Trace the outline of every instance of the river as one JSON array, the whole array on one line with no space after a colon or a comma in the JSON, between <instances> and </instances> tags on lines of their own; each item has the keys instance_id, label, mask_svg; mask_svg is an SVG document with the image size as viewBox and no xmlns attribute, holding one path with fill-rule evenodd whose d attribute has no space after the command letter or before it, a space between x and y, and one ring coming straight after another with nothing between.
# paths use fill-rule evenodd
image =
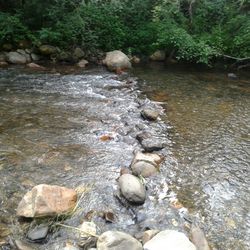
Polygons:
<instances>
[{"instance_id":1,"label":"river","mask_svg":"<svg viewBox=\"0 0 250 250\"><path fill-rule=\"evenodd\" d=\"M138 78L138 83L132 79L137 84L127 84L126 79L107 72L101 67L85 70L77 70L72 67L59 67L50 72L36 73L29 70L16 67L0 71L0 182L0 220L2 249L8 249L8 239L23 238L30 224L21 222L15 216L16 207L24 194L35 185L42 183L62 185L83 190L84 195L80 203L79 211L63 223L77 227L89 214L98 227L100 232L111 229L116 229L135 234L148 228L173 229L184 231L187 226L187 217L203 229L213 249L235 249L244 250L249 248L250 199L248 194L249 186L249 157L250 89L247 77L243 76L236 80L229 80L225 73L187 69L168 69L160 65L135 68L132 74ZM168 140L168 146L162 152L166 159L159 174L147 181L148 199L143 206L134 208L139 220L134 222L129 211L114 198L113 193L117 191L116 179L119 175L120 168L129 166L135 150L140 150L140 146L135 138L139 131L149 129L155 134ZM156 123L148 123L140 118L140 108L149 101L146 97L162 104L162 119ZM57 249L60 243L68 239L77 240L75 232L60 228L53 232L39 249ZM115 215L115 223L107 223L99 215L106 211L112 211ZM173 202L178 200L179 207L173 206ZM103 140L107 134L110 140Z\"/></svg>"}]
</instances>

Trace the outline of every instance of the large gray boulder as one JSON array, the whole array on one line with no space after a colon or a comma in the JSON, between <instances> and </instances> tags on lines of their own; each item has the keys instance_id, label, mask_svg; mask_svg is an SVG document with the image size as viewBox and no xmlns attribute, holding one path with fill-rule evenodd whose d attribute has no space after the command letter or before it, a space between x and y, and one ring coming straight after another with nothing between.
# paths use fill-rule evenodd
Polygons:
<instances>
[{"instance_id":1,"label":"large gray boulder","mask_svg":"<svg viewBox=\"0 0 250 250\"><path fill-rule=\"evenodd\" d=\"M171 230L164 230L166 231L162 231L155 236L144 245L143 248L145 250L197 250L196 248L183 233L177 231Z\"/></svg>"},{"instance_id":2,"label":"large gray boulder","mask_svg":"<svg viewBox=\"0 0 250 250\"><path fill-rule=\"evenodd\" d=\"M97 250L141 250L143 249L141 243L130 235L122 232L116 231L108 231L104 233L98 238L97 245Z\"/></svg>"},{"instance_id":3,"label":"large gray boulder","mask_svg":"<svg viewBox=\"0 0 250 250\"><path fill-rule=\"evenodd\" d=\"M20 202L17 209L17 216L31 218L38 217L53 216L69 212L76 206L77 195L75 190L53 185L40 184L36 186L30 191L26 193Z\"/></svg>"},{"instance_id":4,"label":"large gray boulder","mask_svg":"<svg viewBox=\"0 0 250 250\"><path fill-rule=\"evenodd\" d=\"M146 196L146 191L144 186L138 178L133 175L129 174L123 174L119 179L119 186L122 194L129 202L137 204L142 204L145 202Z\"/></svg>"},{"instance_id":5,"label":"large gray boulder","mask_svg":"<svg viewBox=\"0 0 250 250\"><path fill-rule=\"evenodd\" d=\"M122 52L118 50L114 50L116 51L107 52L106 55L105 59L103 60L103 64L107 66L110 71L116 71L116 72L124 70L129 69L131 68L131 64L129 58Z\"/></svg>"},{"instance_id":6,"label":"large gray boulder","mask_svg":"<svg viewBox=\"0 0 250 250\"><path fill-rule=\"evenodd\" d=\"M7 60L9 63L16 64L26 64L27 60L26 56L17 52L8 52L6 58L7 56Z\"/></svg>"}]
</instances>

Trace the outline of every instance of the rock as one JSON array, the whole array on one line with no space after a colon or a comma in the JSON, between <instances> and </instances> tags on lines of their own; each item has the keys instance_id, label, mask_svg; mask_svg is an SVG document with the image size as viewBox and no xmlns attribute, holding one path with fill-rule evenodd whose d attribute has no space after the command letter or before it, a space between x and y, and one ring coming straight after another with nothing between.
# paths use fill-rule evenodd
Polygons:
<instances>
[{"instance_id":1,"label":"rock","mask_svg":"<svg viewBox=\"0 0 250 250\"><path fill-rule=\"evenodd\" d=\"M41 45L39 48L40 53L43 55L48 56L54 54L56 54L58 51L59 50L55 47L50 45Z\"/></svg>"},{"instance_id":2,"label":"rock","mask_svg":"<svg viewBox=\"0 0 250 250\"><path fill-rule=\"evenodd\" d=\"M158 233L161 231L158 230L148 230L144 232L142 237L142 241L143 245L150 240Z\"/></svg>"},{"instance_id":3,"label":"rock","mask_svg":"<svg viewBox=\"0 0 250 250\"><path fill-rule=\"evenodd\" d=\"M120 176L118 181L119 183L120 189L122 194L129 202L137 204L142 204L145 202L146 196L146 191L144 186L138 178L130 174L122 174L124 175Z\"/></svg>"},{"instance_id":4,"label":"rock","mask_svg":"<svg viewBox=\"0 0 250 250\"><path fill-rule=\"evenodd\" d=\"M48 233L49 229L50 228L46 225L39 225L28 232L27 237L29 240L38 242L44 240L46 237Z\"/></svg>"},{"instance_id":5,"label":"rock","mask_svg":"<svg viewBox=\"0 0 250 250\"><path fill-rule=\"evenodd\" d=\"M8 63L6 62L0 61L0 67L4 67L8 66Z\"/></svg>"},{"instance_id":6,"label":"rock","mask_svg":"<svg viewBox=\"0 0 250 250\"><path fill-rule=\"evenodd\" d=\"M77 196L75 190L66 188L64 187L47 185L45 184L41 184L34 187L31 191L27 192L23 198L20 202L17 209L17 216L24 217L32 218L37 217L54 216L59 214L66 213L72 210L76 204Z\"/></svg>"},{"instance_id":7,"label":"rock","mask_svg":"<svg viewBox=\"0 0 250 250\"><path fill-rule=\"evenodd\" d=\"M152 138L148 138L141 141L141 144L143 148L146 152L149 152L158 151L164 148L165 146L166 148L166 142L161 139L156 138L154 137L150 137Z\"/></svg>"},{"instance_id":8,"label":"rock","mask_svg":"<svg viewBox=\"0 0 250 250\"><path fill-rule=\"evenodd\" d=\"M227 75L229 79L237 79L238 78L236 74L232 73L228 73L228 75Z\"/></svg>"},{"instance_id":9,"label":"rock","mask_svg":"<svg viewBox=\"0 0 250 250\"><path fill-rule=\"evenodd\" d=\"M130 235L122 232L116 231L107 231L100 236L97 242L97 250L141 250L143 249L141 243L134 238Z\"/></svg>"},{"instance_id":10,"label":"rock","mask_svg":"<svg viewBox=\"0 0 250 250\"><path fill-rule=\"evenodd\" d=\"M131 167L133 174L138 175L140 175L144 177L148 177L157 173L159 166L159 165L162 161L162 159L159 155L155 154L145 153L137 152L131 164Z\"/></svg>"},{"instance_id":11,"label":"rock","mask_svg":"<svg viewBox=\"0 0 250 250\"><path fill-rule=\"evenodd\" d=\"M146 108L142 110L141 113L142 117L145 119L152 121L157 120L158 116L159 116L159 112L156 110L151 109L147 108Z\"/></svg>"},{"instance_id":12,"label":"rock","mask_svg":"<svg viewBox=\"0 0 250 250\"><path fill-rule=\"evenodd\" d=\"M72 246L68 245L61 250L80 250L78 247L71 245Z\"/></svg>"},{"instance_id":13,"label":"rock","mask_svg":"<svg viewBox=\"0 0 250 250\"><path fill-rule=\"evenodd\" d=\"M31 46L31 42L27 40L20 40L18 43L18 47L24 49L26 49L30 47Z\"/></svg>"},{"instance_id":14,"label":"rock","mask_svg":"<svg viewBox=\"0 0 250 250\"><path fill-rule=\"evenodd\" d=\"M77 47L77 49L76 47L73 53L73 57L77 60L82 59L83 58L85 54L81 48Z\"/></svg>"},{"instance_id":15,"label":"rock","mask_svg":"<svg viewBox=\"0 0 250 250\"><path fill-rule=\"evenodd\" d=\"M40 58L37 54L33 53L30 54L32 61L39 61L40 59Z\"/></svg>"},{"instance_id":16,"label":"rock","mask_svg":"<svg viewBox=\"0 0 250 250\"><path fill-rule=\"evenodd\" d=\"M139 57L135 56L134 55L131 59L131 62L135 64L139 64L141 60L140 59Z\"/></svg>"},{"instance_id":17,"label":"rock","mask_svg":"<svg viewBox=\"0 0 250 250\"><path fill-rule=\"evenodd\" d=\"M157 167L163 160L163 159L160 155L153 153L145 153L137 152L134 157L132 162L131 166L137 162L140 161L148 162Z\"/></svg>"},{"instance_id":18,"label":"rock","mask_svg":"<svg viewBox=\"0 0 250 250\"><path fill-rule=\"evenodd\" d=\"M210 250L210 248L206 239L204 232L197 226L192 225L191 230L191 240L195 246L196 246L197 250Z\"/></svg>"},{"instance_id":19,"label":"rock","mask_svg":"<svg viewBox=\"0 0 250 250\"><path fill-rule=\"evenodd\" d=\"M34 69L44 70L46 68L35 63L30 63L26 65L29 66L27 67Z\"/></svg>"},{"instance_id":20,"label":"rock","mask_svg":"<svg viewBox=\"0 0 250 250\"><path fill-rule=\"evenodd\" d=\"M17 52L11 52L7 53L7 60L9 63L16 64L25 64L27 61L26 56L21 54Z\"/></svg>"},{"instance_id":21,"label":"rock","mask_svg":"<svg viewBox=\"0 0 250 250\"><path fill-rule=\"evenodd\" d=\"M86 66L89 62L87 60L84 59L80 60L77 64L77 66L81 68L85 68Z\"/></svg>"},{"instance_id":22,"label":"rock","mask_svg":"<svg viewBox=\"0 0 250 250\"><path fill-rule=\"evenodd\" d=\"M124 70L129 69L131 68L131 64L129 58L122 52L118 50L114 50L116 51L107 52L106 55L105 59L103 60L103 64L107 66L110 71L116 71L116 72Z\"/></svg>"},{"instance_id":23,"label":"rock","mask_svg":"<svg viewBox=\"0 0 250 250\"><path fill-rule=\"evenodd\" d=\"M158 50L154 52L150 57L151 60L154 61L164 61L166 57L166 55L165 51L161 50Z\"/></svg>"},{"instance_id":24,"label":"rock","mask_svg":"<svg viewBox=\"0 0 250 250\"><path fill-rule=\"evenodd\" d=\"M37 248L32 244L30 244L21 240L15 240L15 244L18 250L36 250Z\"/></svg>"},{"instance_id":25,"label":"rock","mask_svg":"<svg viewBox=\"0 0 250 250\"><path fill-rule=\"evenodd\" d=\"M157 168L153 165L150 163L142 161L140 161L136 163L131 166L132 170L132 173L135 175L139 176L148 177L153 175L157 173Z\"/></svg>"},{"instance_id":26,"label":"rock","mask_svg":"<svg viewBox=\"0 0 250 250\"><path fill-rule=\"evenodd\" d=\"M196 250L196 247L189 240L184 234L177 231L171 230L166 230L160 232L145 244L143 248L145 250Z\"/></svg>"},{"instance_id":27,"label":"rock","mask_svg":"<svg viewBox=\"0 0 250 250\"><path fill-rule=\"evenodd\" d=\"M81 232L81 237L85 237L96 236L97 229L95 224L92 222L84 222L80 225L79 229L83 232Z\"/></svg>"}]
</instances>

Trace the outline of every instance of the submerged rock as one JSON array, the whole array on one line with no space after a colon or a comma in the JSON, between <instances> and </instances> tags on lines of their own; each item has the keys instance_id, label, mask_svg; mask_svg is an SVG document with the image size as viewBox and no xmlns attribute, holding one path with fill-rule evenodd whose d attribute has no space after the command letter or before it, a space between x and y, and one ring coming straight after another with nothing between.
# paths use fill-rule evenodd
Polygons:
<instances>
[{"instance_id":1,"label":"submerged rock","mask_svg":"<svg viewBox=\"0 0 250 250\"><path fill-rule=\"evenodd\" d=\"M210 248L206 239L204 232L197 226L192 225L191 230L191 240L194 244L196 246L197 250L210 250Z\"/></svg>"},{"instance_id":2,"label":"submerged rock","mask_svg":"<svg viewBox=\"0 0 250 250\"><path fill-rule=\"evenodd\" d=\"M189 240L184 234L177 231L171 230L166 230L160 232L145 244L143 247L144 250L193 250L197 250L195 246Z\"/></svg>"},{"instance_id":3,"label":"submerged rock","mask_svg":"<svg viewBox=\"0 0 250 250\"><path fill-rule=\"evenodd\" d=\"M143 148L146 152L149 152L158 151L164 148L165 146L166 148L166 142L161 139L159 139L155 137L151 137L146 139L145 139L141 141L141 144Z\"/></svg>"},{"instance_id":4,"label":"submerged rock","mask_svg":"<svg viewBox=\"0 0 250 250\"><path fill-rule=\"evenodd\" d=\"M27 237L29 240L34 241L41 241L45 239L48 233L49 229L50 228L46 225L39 225L39 226L32 229L28 232Z\"/></svg>"},{"instance_id":5,"label":"submerged rock","mask_svg":"<svg viewBox=\"0 0 250 250\"><path fill-rule=\"evenodd\" d=\"M17 209L17 216L31 218L38 217L53 216L71 211L74 207L76 205L77 195L75 190L63 187L57 186L52 186L44 184L39 185L34 187L31 191L27 192L23 198L20 202Z\"/></svg>"},{"instance_id":6,"label":"submerged rock","mask_svg":"<svg viewBox=\"0 0 250 250\"><path fill-rule=\"evenodd\" d=\"M142 110L141 113L141 114L143 118L148 120L153 121L157 120L158 116L159 116L159 112L157 110L149 109L151 108L146 108Z\"/></svg>"},{"instance_id":7,"label":"submerged rock","mask_svg":"<svg viewBox=\"0 0 250 250\"><path fill-rule=\"evenodd\" d=\"M97 250L141 250L143 249L141 243L130 235L122 232L116 231L107 231L100 236L97 242Z\"/></svg>"},{"instance_id":8,"label":"submerged rock","mask_svg":"<svg viewBox=\"0 0 250 250\"><path fill-rule=\"evenodd\" d=\"M110 71L120 71L124 70L129 69L131 68L131 64L129 58L122 52L118 50L114 50L116 51L107 52L106 55L105 59L103 60L103 64L107 66Z\"/></svg>"},{"instance_id":9,"label":"submerged rock","mask_svg":"<svg viewBox=\"0 0 250 250\"><path fill-rule=\"evenodd\" d=\"M126 198L129 202L137 204L142 204L145 202L146 196L146 191L144 186L138 178L130 174L123 174L119 179L119 184L122 195Z\"/></svg>"},{"instance_id":10,"label":"submerged rock","mask_svg":"<svg viewBox=\"0 0 250 250\"><path fill-rule=\"evenodd\" d=\"M43 70L46 68L42 66L35 63L30 63L26 65L28 66L27 67L34 69Z\"/></svg>"}]
</instances>

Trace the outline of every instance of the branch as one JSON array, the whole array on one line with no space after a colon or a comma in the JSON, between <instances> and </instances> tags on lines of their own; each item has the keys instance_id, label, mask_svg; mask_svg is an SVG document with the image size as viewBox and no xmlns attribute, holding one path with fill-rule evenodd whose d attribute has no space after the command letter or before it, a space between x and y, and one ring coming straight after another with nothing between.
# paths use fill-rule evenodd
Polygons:
<instances>
[{"instance_id":1,"label":"branch","mask_svg":"<svg viewBox=\"0 0 250 250\"><path fill-rule=\"evenodd\" d=\"M237 61L240 62L248 60L250 60L250 57L243 58L239 58L227 55L223 54L220 54L220 56L223 56L221 57L232 59Z\"/></svg>"}]
</instances>

